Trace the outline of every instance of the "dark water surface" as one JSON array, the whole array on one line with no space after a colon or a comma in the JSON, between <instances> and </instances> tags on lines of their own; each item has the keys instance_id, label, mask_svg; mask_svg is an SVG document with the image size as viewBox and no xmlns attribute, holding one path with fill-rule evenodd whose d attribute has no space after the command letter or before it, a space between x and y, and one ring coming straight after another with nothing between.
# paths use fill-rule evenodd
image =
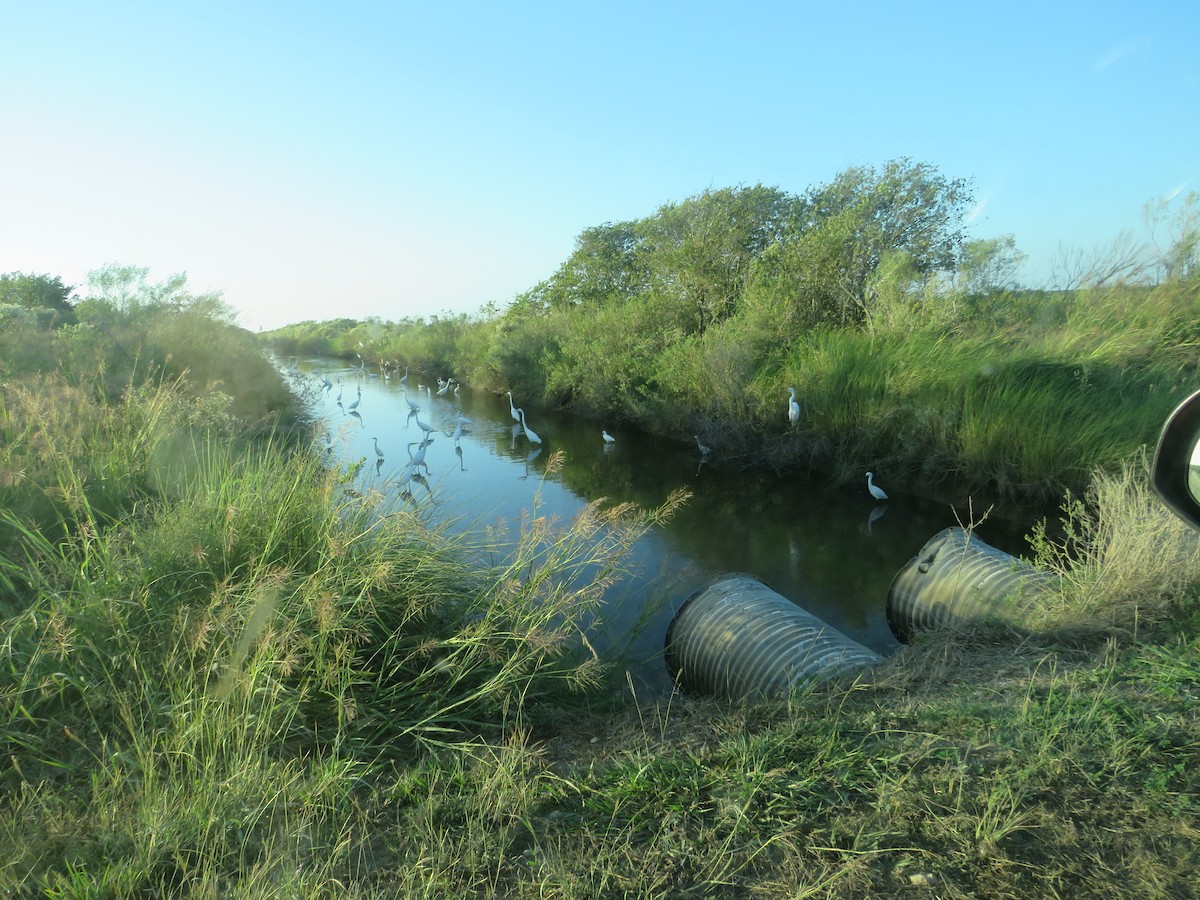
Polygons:
<instances>
[{"instance_id":1,"label":"dark water surface","mask_svg":"<svg viewBox=\"0 0 1200 900\"><path fill-rule=\"evenodd\" d=\"M717 576L729 572L749 572L841 632L884 655L898 648L885 619L885 602L892 579L930 537L947 526L969 523L969 512L907 493L881 470L875 479L891 496L884 504L870 498L865 480L849 489L766 472L722 471L717 459L704 463L695 444L654 437L629 428L609 427L616 442L607 445L600 435L604 424L527 408L527 424L543 439L540 448L514 429L508 399L461 388L459 395L419 391L417 375L410 376L408 397L422 407L414 419L397 379L365 374L341 361L305 360L292 364L309 383L328 376L334 388L317 392L315 412L326 420L334 453L344 464L365 458L361 486L378 488L401 501L400 480L423 435L417 419L436 429L426 451L427 481L407 484L403 501L427 507L433 520L464 531L502 523L514 534L539 495L538 514L572 518L586 503L600 497L654 508L676 488L687 487L694 496L669 524L650 533L635 549L636 575L613 588L607 597L606 628L595 643L602 652L626 648L630 673L653 690L670 686L661 651L667 626L678 605ZM1002 518L993 513L975 529L982 540L1017 556L1029 551L1024 537L1040 514ZM456 446L451 438L456 408L472 420ZM565 453L561 470L546 474L546 461L554 451ZM626 639L639 619L646 624L629 643ZM385 457L379 464L371 437L376 437Z\"/></svg>"}]
</instances>

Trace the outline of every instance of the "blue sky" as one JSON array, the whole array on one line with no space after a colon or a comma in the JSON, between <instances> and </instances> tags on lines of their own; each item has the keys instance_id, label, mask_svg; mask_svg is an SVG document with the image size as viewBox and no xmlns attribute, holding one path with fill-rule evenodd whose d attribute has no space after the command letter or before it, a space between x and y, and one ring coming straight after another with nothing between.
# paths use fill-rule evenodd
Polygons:
<instances>
[{"instance_id":1,"label":"blue sky","mask_svg":"<svg viewBox=\"0 0 1200 900\"><path fill-rule=\"evenodd\" d=\"M1084 3L573 3L66 3L46 0L0 11L0 271L47 273L81 286L88 271L111 261L149 267L154 281L185 271L193 291L219 290L248 328L270 327L309 318L428 315L501 305L554 272L585 227L651 215L662 205L714 188L762 183L795 193L829 181L846 168L907 156L972 182L979 205L969 225L973 238L1012 234L1029 259L1024 280L1043 283L1064 251L1102 248L1124 232L1142 233L1142 205L1156 198L1200 191L1200 4L1192 2Z\"/></svg>"}]
</instances>

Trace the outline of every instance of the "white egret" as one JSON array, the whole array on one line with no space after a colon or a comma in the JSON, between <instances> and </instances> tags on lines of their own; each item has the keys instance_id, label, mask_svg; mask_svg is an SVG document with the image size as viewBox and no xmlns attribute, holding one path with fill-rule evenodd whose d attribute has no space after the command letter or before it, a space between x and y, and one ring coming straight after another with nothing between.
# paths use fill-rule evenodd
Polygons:
<instances>
[{"instance_id":1,"label":"white egret","mask_svg":"<svg viewBox=\"0 0 1200 900\"><path fill-rule=\"evenodd\" d=\"M542 441L541 438L534 432L528 428L523 408L518 408L518 412L520 417L520 423L526 437L533 443L541 445Z\"/></svg>"},{"instance_id":2,"label":"white egret","mask_svg":"<svg viewBox=\"0 0 1200 900\"><path fill-rule=\"evenodd\" d=\"M401 392L409 407L412 412L420 412L421 406L409 398L406 391L402 390Z\"/></svg>"},{"instance_id":3,"label":"white egret","mask_svg":"<svg viewBox=\"0 0 1200 900\"><path fill-rule=\"evenodd\" d=\"M602 438L606 444L611 444L615 442L615 438L606 431L607 430L602 430Z\"/></svg>"},{"instance_id":4,"label":"white egret","mask_svg":"<svg viewBox=\"0 0 1200 900\"><path fill-rule=\"evenodd\" d=\"M701 456L706 458L711 452L710 448L702 443L697 435L693 435L697 444Z\"/></svg>"},{"instance_id":5,"label":"white egret","mask_svg":"<svg viewBox=\"0 0 1200 900\"><path fill-rule=\"evenodd\" d=\"M880 487L873 482L873 472L866 473L868 485L868 489L872 497L878 501L883 501L888 499L887 493Z\"/></svg>"},{"instance_id":6,"label":"white egret","mask_svg":"<svg viewBox=\"0 0 1200 900\"><path fill-rule=\"evenodd\" d=\"M461 422L459 422L456 427L454 433L453 431L452 439L457 447L463 434L463 426Z\"/></svg>"},{"instance_id":7,"label":"white egret","mask_svg":"<svg viewBox=\"0 0 1200 900\"><path fill-rule=\"evenodd\" d=\"M358 395L356 399L351 403L347 407L348 411L352 412L356 410L359 405L361 401L361 387L359 387Z\"/></svg>"},{"instance_id":8,"label":"white egret","mask_svg":"<svg viewBox=\"0 0 1200 900\"><path fill-rule=\"evenodd\" d=\"M379 448L377 437L373 437L374 447L376 455L380 461L384 459L384 452Z\"/></svg>"},{"instance_id":9,"label":"white egret","mask_svg":"<svg viewBox=\"0 0 1200 900\"><path fill-rule=\"evenodd\" d=\"M514 405L511 390L506 392L510 403L510 413L513 420L519 423L520 421L518 410Z\"/></svg>"},{"instance_id":10,"label":"white egret","mask_svg":"<svg viewBox=\"0 0 1200 900\"><path fill-rule=\"evenodd\" d=\"M408 383L408 366L406 366L404 375L399 378L399 383L405 387L407 387Z\"/></svg>"},{"instance_id":11,"label":"white egret","mask_svg":"<svg viewBox=\"0 0 1200 900\"><path fill-rule=\"evenodd\" d=\"M418 444L409 443L410 464L414 469L419 466L424 464L426 454L426 450L430 442L427 438ZM414 455L410 448L415 445L418 446L418 450Z\"/></svg>"},{"instance_id":12,"label":"white egret","mask_svg":"<svg viewBox=\"0 0 1200 900\"><path fill-rule=\"evenodd\" d=\"M338 393L335 399L335 401L338 405L342 405L343 392L341 379L339 377L338 382Z\"/></svg>"},{"instance_id":13,"label":"white egret","mask_svg":"<svg viewBox=\"0 0 1200 900\"><path fill-rule=\"evenodd\" d=\"M795 427L798 423L801 411L800 406L796 399L796 393L794 388L790 387L788 389L790 397L789 402L788 415L791 426Z\"/></svg>"},{"instance_id":14,"label":"white egret","mask_svg":"<svg viewBox=\"0 0 1200 900\"><path fill-rule=\"evenodd\" d=\"M443 382L439 377L439 384L440 386L437 392L437 396L444 396L453 380L452 378L445 382Z\"/></svg>"},{"instance_id":15,"label":"white egret","mask_svg":"<svg viewBox=\"0 0 1200 900\"><path fill-rule=\"evenodd\" d=\"M416 424L425 434L425 439L429 440L429 434L434 430L433 426L422 422L419 417L415 417Z\"/></svg>"}]
</instances>

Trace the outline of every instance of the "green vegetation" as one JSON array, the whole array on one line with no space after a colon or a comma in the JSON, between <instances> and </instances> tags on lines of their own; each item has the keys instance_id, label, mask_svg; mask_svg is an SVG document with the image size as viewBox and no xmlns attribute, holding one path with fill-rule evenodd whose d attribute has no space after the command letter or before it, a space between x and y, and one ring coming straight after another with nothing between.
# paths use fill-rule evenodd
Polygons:
<instances>
[{"instance_id":1,"label":"green vegetation","mask_svg":"<svg viewBox=\"0 0 1200 900\"><path fill-rule=\"evenodd\" d=\"M853 466L880 458L935 482L946 473L1013 492L1084 482L1063 504L1063 521L1032 530L1034 561L1060 575L1061 590L1022 631L996 625L929 634L873 669L757 705L640 696L589 651L602 591L623 573L626 549L684 498L650 512L594 505L568 524L530 512L513 551L495 551L484 535L452 538L316 458L296 398L215 296L191 296L182 277L153 285L143 270L113 267L95 274L89 301L47 276L3 276L7 306L27 311L0 317L0 889L10 896L690 897L801 896L1190 896L1199 862L1200 539L1151 496L1138 452L1194 375L1196 244L1184 227L1152 283L1095 278L1066 292L1016 295L1003 286L1014 246L1002 240L960 256L955 221L967 202L964 186L904 162L879 174L861 169L799 199L761 188L708 193L641 222L597 228L560 272L501 315L396 324L342 322L320 338L311 324L276 336L301 352L341 352L418 367L687 433L697 429L729 459ZM799 389L806 413L797 434L786 432L787 385ZM971 292L942 279L949 264Z\"/></svg>"},{"instance_id":2,"label":"green vegetation","mask_svg":"<svg viewBox=\"0 0 1200 900\"><path fill-rule=\"evenodd\" d=\"M1151 242L1142 247L1117 246L1109 256L1063 258L1056 291L1017 289L1013 276L1022 258L1013 237L969 240L964 223L972 198L965 182L945 178L927 165L899 159L878 170L859 167L798 196L761 186L707 191L636 221L605 224L583 231L571 255L549 279L518 296L506 310L429 321L299 323L266 336L279 351L352 355L465 381L480 390L512 391L529 407L562 406L609 423L627 422L689 443L694 433L716 451L713 464L814 470L839 482L859 481L865 471L886 472L890 482L1043 502L1086 489L1093 471L1111 471L1154 436L1166 414L1200 379L1197 367L1200 197L1150 209ZM787 387L795 387L804 412L798 429L787 427Z\"/></svg>"}]
</instances>

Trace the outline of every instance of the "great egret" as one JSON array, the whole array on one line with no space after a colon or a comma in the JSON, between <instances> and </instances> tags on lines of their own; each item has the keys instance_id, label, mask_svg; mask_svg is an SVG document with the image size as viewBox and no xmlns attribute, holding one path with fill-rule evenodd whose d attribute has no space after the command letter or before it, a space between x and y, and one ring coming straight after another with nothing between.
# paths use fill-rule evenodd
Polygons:
<instances>
[{"instance_id":1,"label":"great egret","mask_svg":"<svg viewBox=\"0 0 1200 900\"><path fill-rule=\"evenodd\" d=\"M519 423L520 421L518 410L514 405L511 390L506 392L510 403L510 413L513 420Z\"/></svg>"},{"instance_id":2,"label":"great egret","mask_svg":"<svg viewBox=\"0 0 1200 900\"><path fill-rule=\"evenodd\" d=\"M427 440L429 435L434 429L431 425L422 422L419 417L415 417L416 424L425 434Z\"/></svg>"},{"instance_id":3,"label":"great egret","mask_svg":"<svg viewBox=\"0 0 1200 900\"><path fill-rule=\"evenodd\" d=\"M424 464L426 452L426 450L430 442L427 438L418 444L409 443L410 464L414 469L419 466ZM418 450L414 455L410 448L415 445L418 446Z\"/></svg>"},{"instance_id":4,"label":"great egret","mask_svg":"<svg viewBox=\"0 0 1200 900\"><path fill-rule=\"evenodd\" d=\"M338 405L342 405L343 392L341 379L339 377L338 382L338 393L335 399L335 401Z\"/></svg>"},{"instance_id":5,"label":"great egret","mask_svg":"<svg viewBox=\"0 0 1200 900\"><path fill-rule=\"evenodd\" d=\"M333 388L333 384L326 375L321 375L321 382L324 390L328 392Z\"/></svg>"},{"instance_id":6,"label":"great egret","mask_svg":"<svg viewBox=\"0 0 1200 900\"><path fill-rule=\"evenodd\" d=\"M347 408L349 411L353 412L359 405L361 401L361 386L358 386L358 394L356 400L351 403Z\"/></svg>"},{"instance_id":7,"label":"great egret","mask_svg":"<svg viewBox=\"0 0 1200 900\"><path fill-rule=\"evenodd\" d=\"M380 461L384 458L384 452L379 448L377 437L373 437L374 447L376 455Z\"/></svg>"},{"instance_id":8,"label":"great egret","mask_svg":"<svg viewBox=\"0 0 1200 900\"><path fill-rule=\"evenodd\" d=\"M710 448L703 444L697 435L693 435L697 444L701 456L706 458L711 452Z\"/></svg>"},{"instance_id":9,"label":"great egret","mask_svg":"<svg viewBox=\"0 0 1200 900\"><path fill-rule=\"evenodd\" d=\"M401 392L409 407L414 413L420 411L421 407L420 405L408 398L406 390L402 390Z\"/></svg>"},{"instance_id":10,"label":"great egret","mask_svg":"<svg viewBox=\"0 0 1200 900\"><path fill-rule=\"evenodd\" d=\"M520 423L526 437L533 443L541 445L542 441L540 437L528 427L523 409L518 407L517 411L520 418Z\"/></svg>"},{"instance_id":11,"label":"great egret","mask_svg":"<svg viewBox=\"0 0 1200 900\"><path fill-rule=\"evenodd\" d=\"M463 426L461 422L459 422L456 427L455 431L453 432L452 439L457 447L463 433Z\"/></svg>"},{"instance_id":12,"label":"great egret","mask_svg":"<svg viewBox=\"0 0 1200 900\"><path fill-rule=\"evenodd\" d=\"M868 489L873 498L878 501L883 501L888 499L887 493L880 487L874 484L872 471L866 474L868 485Z\"/></svg>"},{"instance_id":13,"label":"great egret","mask_svg":"<svg viewBox=\"0 0 1200 900\"><path fill-rule=\"evenodd\" d=\"M452 378L443 383L439 377L439 384L441 385L437 393L438 396L444 396L447 392L451 383L454 383Z\"/></svg>"},{"instance_id":14,"label":"great egret","mask_svg":"<svg viewBox=\"0 0 1200 900\"><path fill-rule=\"evenodd\" d=\"M788 390L790 397L789 402L788 415L791 426L795 427L798 423L801 411L800 406L796 399L795 389L789 386Z\"/></svg>"},{"instance_id":15,"label":"great egret","mask_svg":"<svg viewBox=\"0 0 1200 900\"><path fill-rule=\"evenodd\" d=\"M406 366L404 375L399 378L399 383L405 387L407 387L408 383L408 366Z\"/></svg>"},{"instance_id":16,"label":"great egret","mask_svg":"<svg viewBox=\"0 0 1200 900\"><path fill-rule=\"evenodd\" d=\"M606 431L607 430L602 430L602 438L606 444L611 444L615 442L615 438Z\"/></svg>"}]
</instances>

